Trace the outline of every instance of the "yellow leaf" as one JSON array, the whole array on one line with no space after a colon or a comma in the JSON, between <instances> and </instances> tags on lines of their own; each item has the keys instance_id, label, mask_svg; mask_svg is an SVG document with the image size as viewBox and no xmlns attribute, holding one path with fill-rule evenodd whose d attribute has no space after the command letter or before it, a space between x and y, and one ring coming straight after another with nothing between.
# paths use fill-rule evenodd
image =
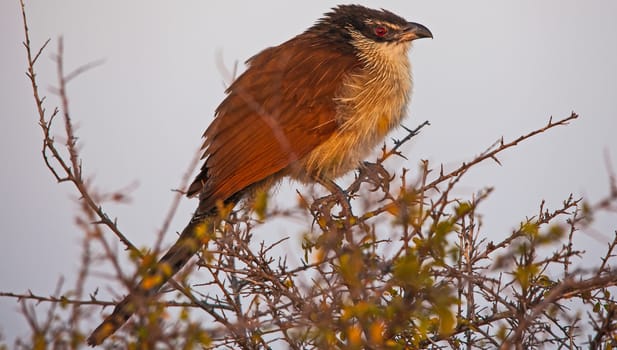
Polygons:
<instances>
[{"instance_id":1,"label":"yellow leaf","mask_svg":"<svg viewBox=\"0 0 617 350\"><path fill-rule=\"evenodd\" d=\"M258 215L259 220L263 220L266 218L268 199L268 192L263 190L259 190L255 195L253 203L253 208L254 212Z\"/></svg>"},{"instance_id":2,"label":"yellow leaf","mask_svg":"<svg viewBox=\"0 0 617 350\"><path fill-rule=\"evenodd\" d=\"M382 321L379 321L372 323L369 329L370 335L370 339L373 344L379 345L383 344L383 334L385 326L383 322Z\"/></svg>"},{"instance_id":3,"label":"yellow leaf","mask_svg":"<svg viewBox=\"0 0 617 350\"><path fill-rule=\"evenodd\" d=\"M390 203L384 207L385 211L396 217L398 217L400 213L400 206L395 203Z\"/></svg>"},{"instance_id":4,"label":"yellow leaf","mask_svg":"<svg viewBox=\"0 0 617 350\"><path fill-rule=\"evenodd\" d=\"M148 276L144 277L144 278L141 283L141 288L148 290L153 288L161 283L162 283L162 278L159 273L154 275Z\"/></svg>"},{"instance_id":5,"label":"yellow leaf","mask_svg":"<svg viewBox=\"0 0 617 350\"><path fill-rule=\"evenodd\" d=\"M353 325L347 328L347 337L350 345L353 346L357 346L361 345L362 341L362 331L358 325Z\"/></svg>"}]
</instances>

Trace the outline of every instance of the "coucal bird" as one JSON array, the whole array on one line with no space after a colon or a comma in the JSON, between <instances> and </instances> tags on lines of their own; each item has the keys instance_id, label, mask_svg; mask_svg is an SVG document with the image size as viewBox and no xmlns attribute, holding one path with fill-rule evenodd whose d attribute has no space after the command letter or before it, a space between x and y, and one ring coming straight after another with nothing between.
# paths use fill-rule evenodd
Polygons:
<instances>
[{"instance_id":1,"label":"coucal bird","mask_svg":"<svg viewBox=\"0 0 617 350\"><path fill-rule=\"evenodd\" d=\"M214 120L204 133L204 165L187 192L188 197L199 196L199 204L193 218L170 249L91 335L87 340L90 345L99 345L127 321L144 298L155 295L162 286L189 261L207 240L215 224L221 204L232 206L259 190L265 190L285 176L306 183L327 183L358 167L360 163L401 121L406 112L412 88L408 51L414 39L433 37L428 28L420 24L409 22L390 11L369 9L358 5L341 5L333 9L306 31L276 47L268 48L246 61L248 68L226 89L227 96L217 108Z\"/></svg>"}]
</instances>

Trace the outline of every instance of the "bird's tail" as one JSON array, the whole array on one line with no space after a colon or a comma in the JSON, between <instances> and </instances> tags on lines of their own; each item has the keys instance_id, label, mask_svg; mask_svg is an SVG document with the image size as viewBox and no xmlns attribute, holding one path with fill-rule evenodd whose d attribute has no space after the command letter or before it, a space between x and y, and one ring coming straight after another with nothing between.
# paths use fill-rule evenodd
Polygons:
<instances>
[{"instance_id":1,"label":"bird's tail","mask_svg":"<svg viewBox=\"0 0 617 350\"><path fill-rule=\"evenodd\" d=\"M87 343L92 346L99 345L108 337L117 331L131 316L136 311L137 307L145 298L156 294L163 285L189 261L194 254L205 244L209 241L215 222L215 216L210 216L199 220L193 219L184 229L176 242L154 267L150 268L146 274L130 294L117 304L113 311L92 333L87 339Z\"/></svg>"}]
</instances>

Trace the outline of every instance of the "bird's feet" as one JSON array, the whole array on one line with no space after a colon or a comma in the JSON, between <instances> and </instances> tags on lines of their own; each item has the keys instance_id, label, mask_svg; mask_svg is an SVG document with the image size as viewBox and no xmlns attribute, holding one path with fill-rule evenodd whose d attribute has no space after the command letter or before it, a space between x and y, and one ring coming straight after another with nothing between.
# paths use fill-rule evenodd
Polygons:
<instances>
[{"instance_id":1,"label":"bird's feet","mask_svg":"<svg viewBox=\"0 0 617 350\"><path fill-rule=\"evenodd\" d=\"M322 197L315 199L311 206L311 211L314 213L316 221L322 228L331 231L345 231L346 239L351 242L351 227L355 224L356 219L353 213L350 201L351 197L348 191L344 190L331 180L319 180L318 182L324 186L331 193ZM332 210L338 204L341 209L338 215L333 215Z\"/></svg>"}]
</instances>

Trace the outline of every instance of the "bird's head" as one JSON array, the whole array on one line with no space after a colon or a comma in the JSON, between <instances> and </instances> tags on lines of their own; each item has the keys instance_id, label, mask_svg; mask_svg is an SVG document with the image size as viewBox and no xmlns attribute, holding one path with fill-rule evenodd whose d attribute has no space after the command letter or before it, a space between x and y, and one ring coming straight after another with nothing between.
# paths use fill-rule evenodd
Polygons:
<instances>
[{"instance_id":1,"label":"bird's head","mask_svg":"<svg viewBox=\"0 0 617 350\"><path fill-rule=\"evenodd\" d=\"M400 46L408 49L410 42L416 39L433 37L431 31L423 25L407 21L403 18L387 10L376 10L357 5L341 5L334 8L307 31L316 33L327 39L340 45L342 49L348 49L366 51L381 47Z\"/></svg>"}]
</instances>

